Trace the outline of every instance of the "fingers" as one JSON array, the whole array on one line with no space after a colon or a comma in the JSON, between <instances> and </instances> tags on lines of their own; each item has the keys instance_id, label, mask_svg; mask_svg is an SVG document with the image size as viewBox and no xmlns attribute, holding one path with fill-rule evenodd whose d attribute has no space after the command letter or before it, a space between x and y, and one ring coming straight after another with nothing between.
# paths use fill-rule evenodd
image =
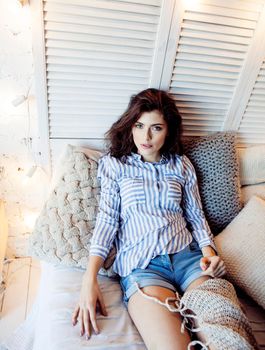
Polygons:
<instances>
[{"instance_id":1,"label":"fingers","mask_svg":"<svg viewBox=\"0 0 265 350\"><path fill-rule=\"evenodd\" d=\"M103 316L107 316L107 312L105 304L103 300L103 298L101 294L99 296L99 304L101 313Z\"/></svg>"},{"instance_id":2,"label":"fingers","mask_svg":"<svg viewBox=\"0 0 265 350\"><path fill-rule=\"evenodd\" d=\"M214 256L210 257L203 257L200 262L200 265L202 269L203 270L202 275L208 275L212 277L221 277L226 274L226 269L223 260L218 256Z\"/></svg>"},{"instance_id":3,"label":"fingers","mask_svg":"<svg viewBox=\"0 0 265 350\"><path fill-rule=\"evenodd\" d=\"M84 328L86 339L87 340L91 337L90 320L90 316L88 310L85 310L83 314Z\"/></svg>"},{"instance_id":4,"label":"fingers","mask_svg":"<svg viewBox=\"0 0 265 350\"><path fill-rule=\"evenodd\" d=\"M210 264L210 260L206 257L202 257L204 258L201 258L200 262L200 266L203 271L207 270L207 268L208 268Z\"/></svg>"},{"instance_id":5,"label":"fingers","mask_svg":"<svg viewBox=\"0 0 265 350\"><path fill-rule=\"evenodd\" d=\"M90 312L90 320L93 328L96 334L100 333L99 332L99 331L96 320L96 310L94 309L93 308Z\"/></svg>"},{"instance_id":6,"label":"fingers","mask_svg":"<svg viewBox=\"0 0 265 350\"><path fill-rule=\"evenodd\" d=\"M74 311L72 315L72 324L74 327L77 323L77 319L79 314L80 309L79 305L77 305L74 310Z\"/></svg>"},{"instance_id":7,"label":"fingers","mask_svg":"<svg viewBox=\"0 0 265 350\"><path fill-rule=\"evenodd\" d=\"M83 310L81 310L80 315L80 328L81 326L80 331L80 336L83 336L85 331L84 320L83 314Z\"/></svg>"}]
</instances>

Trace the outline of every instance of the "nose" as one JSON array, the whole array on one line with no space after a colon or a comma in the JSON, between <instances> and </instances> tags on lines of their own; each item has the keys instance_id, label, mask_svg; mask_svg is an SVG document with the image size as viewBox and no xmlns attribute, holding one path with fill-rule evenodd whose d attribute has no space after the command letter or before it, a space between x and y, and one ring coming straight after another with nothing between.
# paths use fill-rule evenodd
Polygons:
<instances>
[{"instance_id":1,"label":"nose","mask_svg":"<svg viewBox=\"0 0 265 350\"><path fill-rule=\"evenodd\" d=\"M151 131L149 127L145 132L145 137L146 141L149 141L152 137Z\"/></svg>"}]
</instances>

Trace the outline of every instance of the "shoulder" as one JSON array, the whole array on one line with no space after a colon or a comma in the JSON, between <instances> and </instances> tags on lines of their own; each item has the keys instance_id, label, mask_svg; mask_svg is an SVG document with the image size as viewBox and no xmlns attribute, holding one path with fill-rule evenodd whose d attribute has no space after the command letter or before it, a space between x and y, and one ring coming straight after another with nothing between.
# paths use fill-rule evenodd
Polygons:
<instances>
[{"instance_id":1,"label":"shoulder","mask_svg":"<svg viewBox=\"0 0 265 350\"><path fill-rule=\"evenodd\" d=\"M192 166L192 164L189 158L184 154L181 155L175 154L171 156L171 160L172 160L174 164L181 166L186 167Z\"/></svg>"},{"instance_id":2,"label":"shoulder","mask_svg":"<svg viewBox=\"0 0 265 350\"><path fill-rule=\"evenodd\" d=\"M177 155L177 154L172 156L173 162L175 167L182 173L184 177L189 176L195 173L195 170L193 165L189 158L184 154L182 155Z\"/></svg>"},{"instance_id":3,"label":"shoulder","mask_svg":"<svg viewBox=\"0 0 265 350\"><path fill-rule=\"evenodd\" d=\"M99 159L98 164L98 171L101 172L106 172L111 173L116 175L119 174L120 170L122 166L122 162L118 159L112 156L108 153L107 154L103 154Z\"/></svg>"}]
</instances>

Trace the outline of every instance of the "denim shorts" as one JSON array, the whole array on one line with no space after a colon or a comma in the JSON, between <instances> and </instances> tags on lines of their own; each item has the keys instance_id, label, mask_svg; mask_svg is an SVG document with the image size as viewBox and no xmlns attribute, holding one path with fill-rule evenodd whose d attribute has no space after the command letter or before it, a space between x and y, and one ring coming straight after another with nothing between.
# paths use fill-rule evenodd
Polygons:
<instances>
[{"instance_id":1,"label":"denim shorts","mask_svg":"<svg viewBox=\"0 0 265 350\"><path fill-rule=\"evenodd\" d=\"M202 256L202 253L196 241L193 240L189 245L179 252L172 254L159 255L150 261L149 265L144 269L136 268L128 275L124 277L121 277L120 282L123 293L123 300L126 306L128 306L128 300L137 290L136 282L139 288L141 288L148 286L159 286L167 288L175 292L177 291L181 293L185 292L189 284L201 276L202 271L200 267L200 260Z\"/></svg>"}]
</instances>

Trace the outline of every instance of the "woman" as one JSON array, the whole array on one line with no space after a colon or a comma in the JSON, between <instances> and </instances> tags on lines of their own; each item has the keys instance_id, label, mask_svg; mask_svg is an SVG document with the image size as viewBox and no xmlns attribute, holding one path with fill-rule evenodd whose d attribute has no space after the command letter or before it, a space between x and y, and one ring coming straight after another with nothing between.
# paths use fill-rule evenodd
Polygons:
<instances>
[{"instance_id":1,"label":"woman","mask_svg":"<svg viewBox=\"0 0 265 350\"><path fill-rule=\"evenodd\" d=\"M148 349L186 349L191 340L188 331L181 332L181 315L177 312L170 312L170 308L165 307L165 301L174 300L177 290L183 293L194 289L209 279L222 277L226 272L224 263L216 253L212 235L203 212L194 169L188 158L182 154L181 137L181 118L172 97L167 92L149 88L132 97L125 113L113 125L106 135L110 141L109 153L99 160L98 176L101 180L101 194L100 207L90 249L90 256L87 270L84 276L79 302L73 314L72 321L74 326L80 319L81 327L81 336L85 334L87 339L91 336L92 328L97 335L99 331L96 319L96 307L98 303L103 315L108 315L96 276L114 243L118 251L112 268L119 276L126 306ZM204 342L208 340L200 331L199 338Z\"/></svg>"}]
</instances>

